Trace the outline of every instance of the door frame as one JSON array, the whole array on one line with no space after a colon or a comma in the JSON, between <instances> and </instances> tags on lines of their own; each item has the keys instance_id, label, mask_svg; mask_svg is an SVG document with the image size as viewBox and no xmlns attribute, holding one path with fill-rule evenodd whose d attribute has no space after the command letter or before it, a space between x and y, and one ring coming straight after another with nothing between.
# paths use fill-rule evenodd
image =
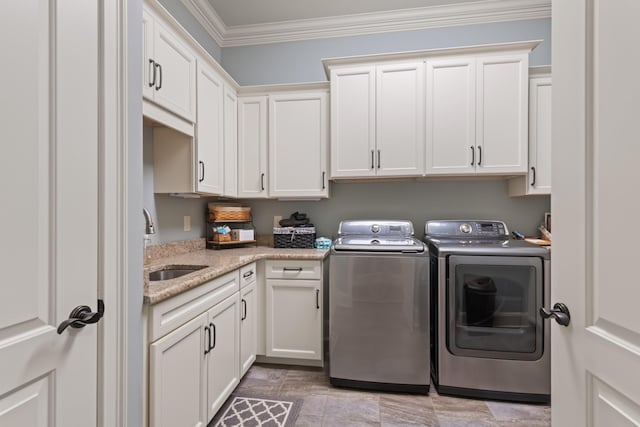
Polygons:
<instances>
[{"instance_id":1,"label":"door frame","mask_svg":"<svg viewBox=\"0 0 640 427\"><path fill-rule=\"evenodd\" d=\"M129 347L130 325L129 304L137 304L137 298L130 298L132 287L140 287L140 313L142 309L142 215L138 225L129 219L135 219L132 200L141 199L142 183L142 84L140 80L141 56L136 48L142 48L142 0L99 0L100 13L98 25L100 30L99 63L99 162L97 166L99 174L99 249L98 296L105 301L106 314L99 324L98 345L98 426L124 426L142 423L142 413L132 413L138 409L129 406L132 386L142 388L142 371L137 375L131 367L141 366L141 362L133 363L137 357L142 358L142 348ZM140 182L132 181L138 174ZM130 260L140 259L139 264Z\"/></svg>"}]
</instances>

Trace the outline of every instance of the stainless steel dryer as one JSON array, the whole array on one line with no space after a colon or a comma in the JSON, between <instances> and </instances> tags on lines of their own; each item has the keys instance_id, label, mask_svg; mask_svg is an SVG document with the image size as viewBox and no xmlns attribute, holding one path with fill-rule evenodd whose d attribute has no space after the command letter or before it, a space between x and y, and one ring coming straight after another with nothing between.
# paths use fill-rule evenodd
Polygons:
<instances>
[{"instance_id":1,"label":"stainless steel dryer","mask_svg":"<svg viewBox=\"0 0 640 427\"><path fill-rule=\"evenodd\" d=\"M432 376L439 393L485 398L535 402L548 402L550 397L550 326L539 316L539 309L549 305L550 253L548 249L519 240L511 240L506 225L499 221L445 221L428 221L425 226L425 241L428 245L430 255L431 333Z\"/></svg>"},{"instance_id":2,"label":"stainless steel dryer","mask_svg":"<svg viewBox=\"0 0 640 427\"><path fill-rule=\"evenodd\" d=\"M332 244L330 259L329 326L329 374L331 383L338 386L421 393L428 393L430 383L428 310L429 306L428 283L428 253L424 244L413 237L414 231L411 221L354 220L340 222L338 237Z\"/></svg>"}]
</instances>

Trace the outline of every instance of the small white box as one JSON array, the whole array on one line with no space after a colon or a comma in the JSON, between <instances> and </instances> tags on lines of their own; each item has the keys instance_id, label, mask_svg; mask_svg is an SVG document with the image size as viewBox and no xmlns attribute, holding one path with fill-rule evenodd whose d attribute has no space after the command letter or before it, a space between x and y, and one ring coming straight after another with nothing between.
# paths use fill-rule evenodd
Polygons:
<instances>
[{"instance_id":1,"label":"small white box","mask_svg":"<svg viewBox=\"0 0 640 427\"><path fill-rule=\"evenodd\" d=\"M254 240L254 230L250 229L232 229L231 232L231 236L232 240L240 241L249 240Z\"/></svg>"}]
</instances>

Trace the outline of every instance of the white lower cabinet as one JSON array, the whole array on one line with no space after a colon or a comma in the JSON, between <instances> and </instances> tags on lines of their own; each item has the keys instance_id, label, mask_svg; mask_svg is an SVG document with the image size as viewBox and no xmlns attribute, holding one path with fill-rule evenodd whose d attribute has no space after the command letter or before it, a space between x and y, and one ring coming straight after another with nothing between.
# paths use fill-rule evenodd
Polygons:
<instances>
[{"instance_id":1,"label":"white lower cabinet","mask_svg":"<svg viewBox=\"0 0 640 427\"><path fill-rule=\"evenodd\" d=\"M239 383L240 377L240 301L239 271L234 271L151 307L148 318L148 332L151 343L149 347L149 418L148 427L198 426L205 427Z\"/></svg>"},{"instance_id":2,"label":"white lower cabinet","mask_svg":"<svg viewBox=\"0 0 640 427\"><path fill-rule=\"evenodd\" d=\"M257 288L256 283L255 281L241 289L240 326L240 335L241 339L240 350L240 372L241 376L245 374L252 365L256 359L257 327Z\"/></svg>"},{"instance_id":3,"label":"white lower cabinet","mask_svg":"<svg viewBox=\"0 0 640 427\"><path fill-rule=\"evenodd\" d=\"M322 360L322 276L321 261L304 261L284 260L282 261L266 261L266 357L273 357L312 360Z\"/></svg>"},{"instance_id":4,"label":"white lower cabinet","mask_svg":"<svg viewBox=\"0 0 640 427\"><path fill-rule=\"evenodd\" d=\"M207 383L208 387L207 394L208 420L212 419L215 414L238 384L240 377L240 326L238 322L240 310L240 304L238 292L211 309L208 313L208 323L204 330L210 334L208 339L210 346L206 355L207 363Z\"/></svg>"},{"instance_id":5,"label":"white lower cabinet","mask_svg":"<svg viewBox=\"0 0 640 427\"><path fill-rule=\"evenodd\" d=\"M206 348L206 335L204 326L207 322L207 313L204 313L150 345L149 396L149 426L158 427L171 427L178 426L201 427L206 426L208 420L205 402L207 377L206 373L207 367L204 352Z\"/></svg>"}]
</instances>

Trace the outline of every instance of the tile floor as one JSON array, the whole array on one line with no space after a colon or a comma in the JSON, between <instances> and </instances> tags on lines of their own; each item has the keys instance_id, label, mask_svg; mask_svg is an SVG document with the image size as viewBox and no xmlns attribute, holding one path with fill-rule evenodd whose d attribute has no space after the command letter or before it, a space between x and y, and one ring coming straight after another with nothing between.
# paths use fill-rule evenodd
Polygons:
<instances>
[{"instance_id":1,"label":"tile floor","mask_svg":"<svg viewBox=\"0 0 640 427\"><path fill-rule=\"evenodd\" d=\"M363 426L429 426L452 427L467 426L490 427L527 427L550 426L550 407L546 405L532 405L439 396L433 386L428 396L419 395L372 392L332 387L324 371L318 368L309 368L256 364L249 371L238 386L238 390L266 397L289 396L303 399L303 404L295 426L326 426L330 427Z\"/></svg>"}]
</instances>

